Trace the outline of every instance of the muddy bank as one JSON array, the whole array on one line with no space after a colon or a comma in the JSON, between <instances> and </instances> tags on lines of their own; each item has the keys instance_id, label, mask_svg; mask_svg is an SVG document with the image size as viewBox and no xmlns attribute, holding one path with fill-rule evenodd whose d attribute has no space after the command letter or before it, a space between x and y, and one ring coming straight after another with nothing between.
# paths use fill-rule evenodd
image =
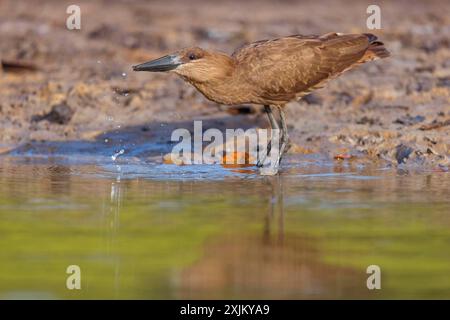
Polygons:
<instances>
[{"instance_id":1,"label":"muddy bank","mask_svg":"<svg viewBox=\"0 0 450 320\"><path fill-rule=\"evenodd\" d=\"M66 5L58 1L41 1L39 10L30 10L31 1L18 1L7 0L0 3L0 57L2 64L0 75L0 152L31 145L35 141L104 141L111 135L132 132L132 140L141 136L163 142L171 139L164 126L191 122L206 118L210 127L224 128L223 120L240 113L235 122L226 120L227 127L264 126L266 121L258 106L224 107L208 101L191 87L173 76L131 72L132 65L193 44L230 53L238 46L247 42L290 34L319 34L332 31L347 32L367 32L365 25L367 4L358 1L282 2L224 2L190 1L161 2L131 1L78 1L82 11L82 30L70 31L65 28ZM447 14L449 6L448 1L413 2L412 1L380 2L383 29L376 33L392 53L392 58L368 64L348 73L301 101L288 105L288 120L294 145L291 153L316 153L348 161L357 158L363 161L378 161L425 166L439 170L448 170L450 160L450 19ZM121 140L116 145L134 142Z\"/></svg>"}]
</instances>

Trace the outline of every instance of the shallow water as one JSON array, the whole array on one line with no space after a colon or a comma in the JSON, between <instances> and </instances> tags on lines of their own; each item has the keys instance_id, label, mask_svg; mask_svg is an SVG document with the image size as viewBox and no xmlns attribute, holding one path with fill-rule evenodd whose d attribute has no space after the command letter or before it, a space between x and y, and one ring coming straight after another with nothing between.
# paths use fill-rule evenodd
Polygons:
<instances>
[{"instance_id":1,"label":"shallow water","mask_svg":"<svg viewBox=\"0 0 450 320\"><path fill-rule=\"evenodd\" d=\"M450 298L450 229L449 172L419 172L367 166L350 162L334 162L314 156L285 160L280 177L261 177L253 168L227 169L220 166L186 166L164 165L150 157L144 158L125 152L113 160L110 155L117 151L108 150L100 154L79 153L74 156L63 152L51 157L22 150L0 158L0 298L41 298L45 299L106 298L256 298L370 298ZM67 268L70 264L81 267L81 290L66 289ZM368 290L366 267L377 264L381 269L381 290Z\"/></svg>"}]
</instances>

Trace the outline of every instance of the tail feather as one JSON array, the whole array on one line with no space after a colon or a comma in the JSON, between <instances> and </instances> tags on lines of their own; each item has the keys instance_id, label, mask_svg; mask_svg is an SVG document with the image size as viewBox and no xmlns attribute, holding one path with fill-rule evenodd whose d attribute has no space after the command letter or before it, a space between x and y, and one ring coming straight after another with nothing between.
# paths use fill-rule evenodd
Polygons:
<instances>
[{"instance_id":1,"label":"tail feather","mask_svg":"<svg viewBox=\"0 0 450 320\"><path fill-rule=\"evenodd\" d=\"M365 34L368 38L370 43L368 48L364 55L359 61L361 63L379 59L386 58L390 56L390 52L384 47L384 43L380 41L377 41L377 37L375 35L371 34Z\"/></svg>"},{"instance_id":2,"label":"tail feather","mask_svg":"<svg viewBox=\"0 0 450 320\"><path fill-rule=\"evenodd\" d=\"M390 56L390 52L384 47L384 43L380 42L377 41L370 44L368 51L372 53L378 58L386 58Z\"/></svg>"}]
</instances>

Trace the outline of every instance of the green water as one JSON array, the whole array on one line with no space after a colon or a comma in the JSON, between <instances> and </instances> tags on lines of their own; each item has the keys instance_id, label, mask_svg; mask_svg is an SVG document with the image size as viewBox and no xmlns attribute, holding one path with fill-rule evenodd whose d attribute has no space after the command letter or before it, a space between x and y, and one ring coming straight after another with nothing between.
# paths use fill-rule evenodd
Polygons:
<instances>
[{"instance_id":1,"label":"green water","mask_svg":"<svg viewBox=\"0 0 450 320\"><path fill-rule=\"evenodd\" d=\"M443 172L412 172L329 163L300 162L295 165L286 163L281 175L276 177L260 177L251 169L240 172L213 166L189 166L181 167L153 164L73 163L59 159L1 157L0 165L0 298L86 299L103 298L171 299L188 298L285 298L289 299L346 298L450 298L450 175ZM81 290L69 290L66 286L68 265L78 265L81 270ZM366 267L377 264L381 269L381 290L368 290Z\"/></svg>"}]
</instances>

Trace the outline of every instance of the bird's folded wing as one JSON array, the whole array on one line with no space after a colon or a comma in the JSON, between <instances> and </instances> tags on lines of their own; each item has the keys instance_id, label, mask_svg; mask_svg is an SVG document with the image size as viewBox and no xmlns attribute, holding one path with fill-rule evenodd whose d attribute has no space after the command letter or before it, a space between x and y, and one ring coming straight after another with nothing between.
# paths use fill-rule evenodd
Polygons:
<instances>
[{"instance_id":1,"label":"bird's folded wing","mask_svg":"<svg viewBox=\"0 0 450 320\"><path fill-rule=\"evenodd\" d=\"M369 47L369 38L364 35L339 35L335 33L331 33L321 36L293 36L272 40L256 42L241 48L232 55L238 63L247 66L241 69L245 74L246 80L253 84L255 88L260 88L256 94L263 98L281 103L303 96L309 92L322 86L328 81L356 65Z\"/></svg>"}]
</instances>

